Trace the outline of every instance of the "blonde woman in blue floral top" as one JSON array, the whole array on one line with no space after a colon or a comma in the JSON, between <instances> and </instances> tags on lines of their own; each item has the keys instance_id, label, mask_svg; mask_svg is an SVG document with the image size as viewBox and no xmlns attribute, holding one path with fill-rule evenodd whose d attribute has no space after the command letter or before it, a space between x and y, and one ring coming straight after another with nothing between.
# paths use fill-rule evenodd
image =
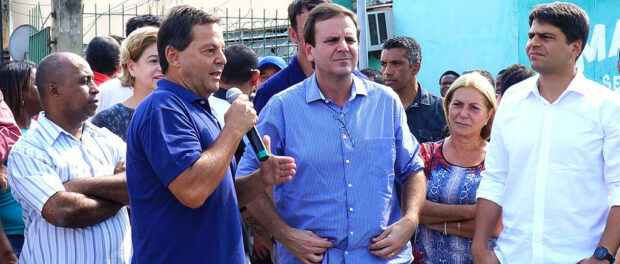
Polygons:
<instances>
[{"instance_id":1,"label":"blonde woman in blue floral top","mask_svg":"<svg viewBox=\"0 0 620 264\"><path fill-rule=\"evenodd\" d=\"M447 92L443 106L450 131L450 136L438 142L422 144L419 155L423 158L428 181L427 190L427 196L422 213L416 239L416 263L472 263L470 248L474 229L474 218L476 206L476 192L481 178L480 172L484 170L484 162L494 114L496 110L496 103L494 90L492 86L484 77L477 73L470 73L459 77L452 85ZM489 240L489 247L494 247L494 240ZM495 235L502 229L500 225Z\"/></svg>"},{"instance_id":2,"label":"blonde woman in blue floral top","mask_svg":"<svg viewBox=\"0 0 620 264\"><path fill-rule=\"evenodd\" d=\"M121 49L121 60L122 74L120 78L123 86L129 86L133 87L133 95L124 101L113 106L99 113L92 119L92 123L97 126L106 128L126 141L127 130L135 109L142 100L148 96L156 87L157 80L161 79L165 76L162 74L156 45L158 29L153 27L143 27L132 32L123 42Z\"/></svg>"}]
</instances>

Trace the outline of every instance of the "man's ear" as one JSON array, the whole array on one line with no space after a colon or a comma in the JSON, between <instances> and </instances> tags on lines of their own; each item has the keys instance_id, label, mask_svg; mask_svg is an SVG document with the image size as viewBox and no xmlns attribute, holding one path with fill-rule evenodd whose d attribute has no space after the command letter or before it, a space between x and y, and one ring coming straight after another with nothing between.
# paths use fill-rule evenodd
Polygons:
<instances>
[{"instance_id":1,"label":"man's ear","mask_svg":"<svg viewBox=\"0 0 620 264\"><path fill-rule=\"evenodd\" d=\"M415 63L414 61L412 68L413 66L413 71L414 75L417 75L419 72L421 68L421 63L420 61L416 61Z\"/></svg>"},{"instance_id":2,"label":"man's ear","mask_svg":"<svg viewBox=\"0 0 620 264\"><path fill-rule=\"evenodd\" d=\"M251 80L250 78L252 86L256 86L260 77L260 70L253 70L252 73Z\"/></svg>"},{"instance_id":3,"label":"man's ear","mask_svg":"<svg viewBox=\"0 0 620 264\"><path fill-rule=\"evenodd\" d=\"M581 54L582 50L583 44L581 40L577 40L570 44L572 46L571 55L574 56L575 60L575 62L580 54Z\"/></svg>"},{"instance_id":4,"label":"man's ear","mask_svg":"<svg viewBox=\"0 0 620 264\"><path fill-rule=\"evenodd\" d=\"M167 61L168 61L169 67L171 66L175 68L179 68L181 64L180 56L179 52L176 48L171 46L167 46L164 53Z\"/></svg>"},{"instance_id":5,"label":"man's ear","mask_svg":"<svg viewBox=\"0 0 620 264\"><path fill-rule=\"evenodd\" d=\"M312 52L312 51L314 48L311 44L307 43L304 43L304 50L308 61L310 62L314 62L314 58Z\"/></svg>"},{"instance_id":6,"label":"man's ear","mask_svg":"<svg viewBox=\"0 0 620 264\"><path fill-rule=\"evenodd\" d=\"M291 40L294 44L298 44L300 43L300 39L296 31L293 27L289 27L288 29L288 33Z\"/></svg>"},{"instance_id":7,"label":"man's ear","mask_svg":"<svg viewBox=\"0 0 620 264\"><path fill-rule=\"evenodd\" d=\"M56 97L54 96L59 96L60 94L58 87L56 84L57 83L50 82L45 85L45 93L50 95L51 96Z\"/></svg>"}]
</instances>

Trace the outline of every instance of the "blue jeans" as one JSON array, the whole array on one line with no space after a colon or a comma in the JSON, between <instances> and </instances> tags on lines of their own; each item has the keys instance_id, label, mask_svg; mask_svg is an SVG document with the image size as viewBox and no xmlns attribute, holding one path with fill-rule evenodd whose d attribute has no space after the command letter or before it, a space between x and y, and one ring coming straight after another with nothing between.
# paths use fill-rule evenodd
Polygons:
<instances>
[{"instance_id":1,"label":"blue jeans","mask_svg":"<svg viewBox=\"0 0 620 264\"><path fill-rule=\"evenodd\" d=\"M24 236L22 235L8 235L7 237L13 249L15 255L19 258L22 248L24 241ZM0 264L2 264L1 261Z\"/></svg>"},{"instance_id":2,"label":"blue jeans","mask_svg":"<svg viewBox=\"0 0 620 264\"><path fill-rule=\"evenodd\" d=\"M19 258L22 248L24 241L24 236L22 235L8 235L7 237L9 241L13 248L13 250L16 256Z\"/></svg>"}]
</instances>

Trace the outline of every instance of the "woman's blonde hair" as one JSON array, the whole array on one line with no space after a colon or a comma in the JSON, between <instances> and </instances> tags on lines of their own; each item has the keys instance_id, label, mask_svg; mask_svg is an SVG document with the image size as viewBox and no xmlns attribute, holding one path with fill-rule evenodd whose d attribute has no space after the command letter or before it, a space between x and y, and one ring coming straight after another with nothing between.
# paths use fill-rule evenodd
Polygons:
<instances>
[{"instance_id":1,"label":"woman's blonde hair","mask_svg":"<svg viewBox=\"0 0 620 264\"><path fill-rule=\"evenodd\" d=\"M158 28L148 26L146 27L139 28L132 32L123 42L121 46L121 66L122 72L119 78L123 86L134 86L135 80L130 74L128 67L128 61L131 60L137 62L142 55L145 49L151 45L157 43Z\"/></svg>"},{"instance_id":2,"label":"woman's blonde hair","mask_svg":"<svg viewBox=\"0 0 620 264\"><path fill-rule=\"evenodd\" d=\"M447 121L449 118L449 104L451 103L454 94L459 88L470 87L481 93L485 97L486 101L487 110L493 112L487 124L482 129L480 134L481 138L486 139L490 137L492 125L497 106L495 94L495 90L486 78L477 72L472 72L461 76L455 80L446 93L443 105L444 113ZM450 129L450 122L448 121L448 125Z\"/></svg>"}]
</instances>

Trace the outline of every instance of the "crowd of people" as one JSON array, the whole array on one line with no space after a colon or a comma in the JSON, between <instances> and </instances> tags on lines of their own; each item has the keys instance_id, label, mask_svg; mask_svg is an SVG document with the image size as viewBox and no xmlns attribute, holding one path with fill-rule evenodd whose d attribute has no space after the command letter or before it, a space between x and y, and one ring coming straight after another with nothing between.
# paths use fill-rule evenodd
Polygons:
<instances>
[{"instance_id":1,"label":"crowd of people","mask_svg":"<svg viewBox=\"0 0 620 264\"><path fill-rule=\"evenodd\" d=\"M360 27L353 12L328 0L293 0L288 9L290 40L297 45L297 53L288 64L278 56L259 58L250 47L239 44L226 46L218 16L184 4L171 8L163 21L149 14L128 20L126 37L99 36L88 43L84 58L69 52L51 53L38 64L14 60L0 65L0 224L0 263L429 263L614 263L620 244L620 159L614 154L620 147L620 95L584 77L575 64L588 41L589 16L575 4L557 2L535 6L529 15L530 28L526 50L532 69L516 63L494 75L481 68L459 73L449 69L438 78L439 96L423 88L416 78L422 67L422 48L413 37L399 36L385 40L380 57L381 69L357 69ZM245 134L263 134L262 142Z\"/></svg>"}]
</instances>

